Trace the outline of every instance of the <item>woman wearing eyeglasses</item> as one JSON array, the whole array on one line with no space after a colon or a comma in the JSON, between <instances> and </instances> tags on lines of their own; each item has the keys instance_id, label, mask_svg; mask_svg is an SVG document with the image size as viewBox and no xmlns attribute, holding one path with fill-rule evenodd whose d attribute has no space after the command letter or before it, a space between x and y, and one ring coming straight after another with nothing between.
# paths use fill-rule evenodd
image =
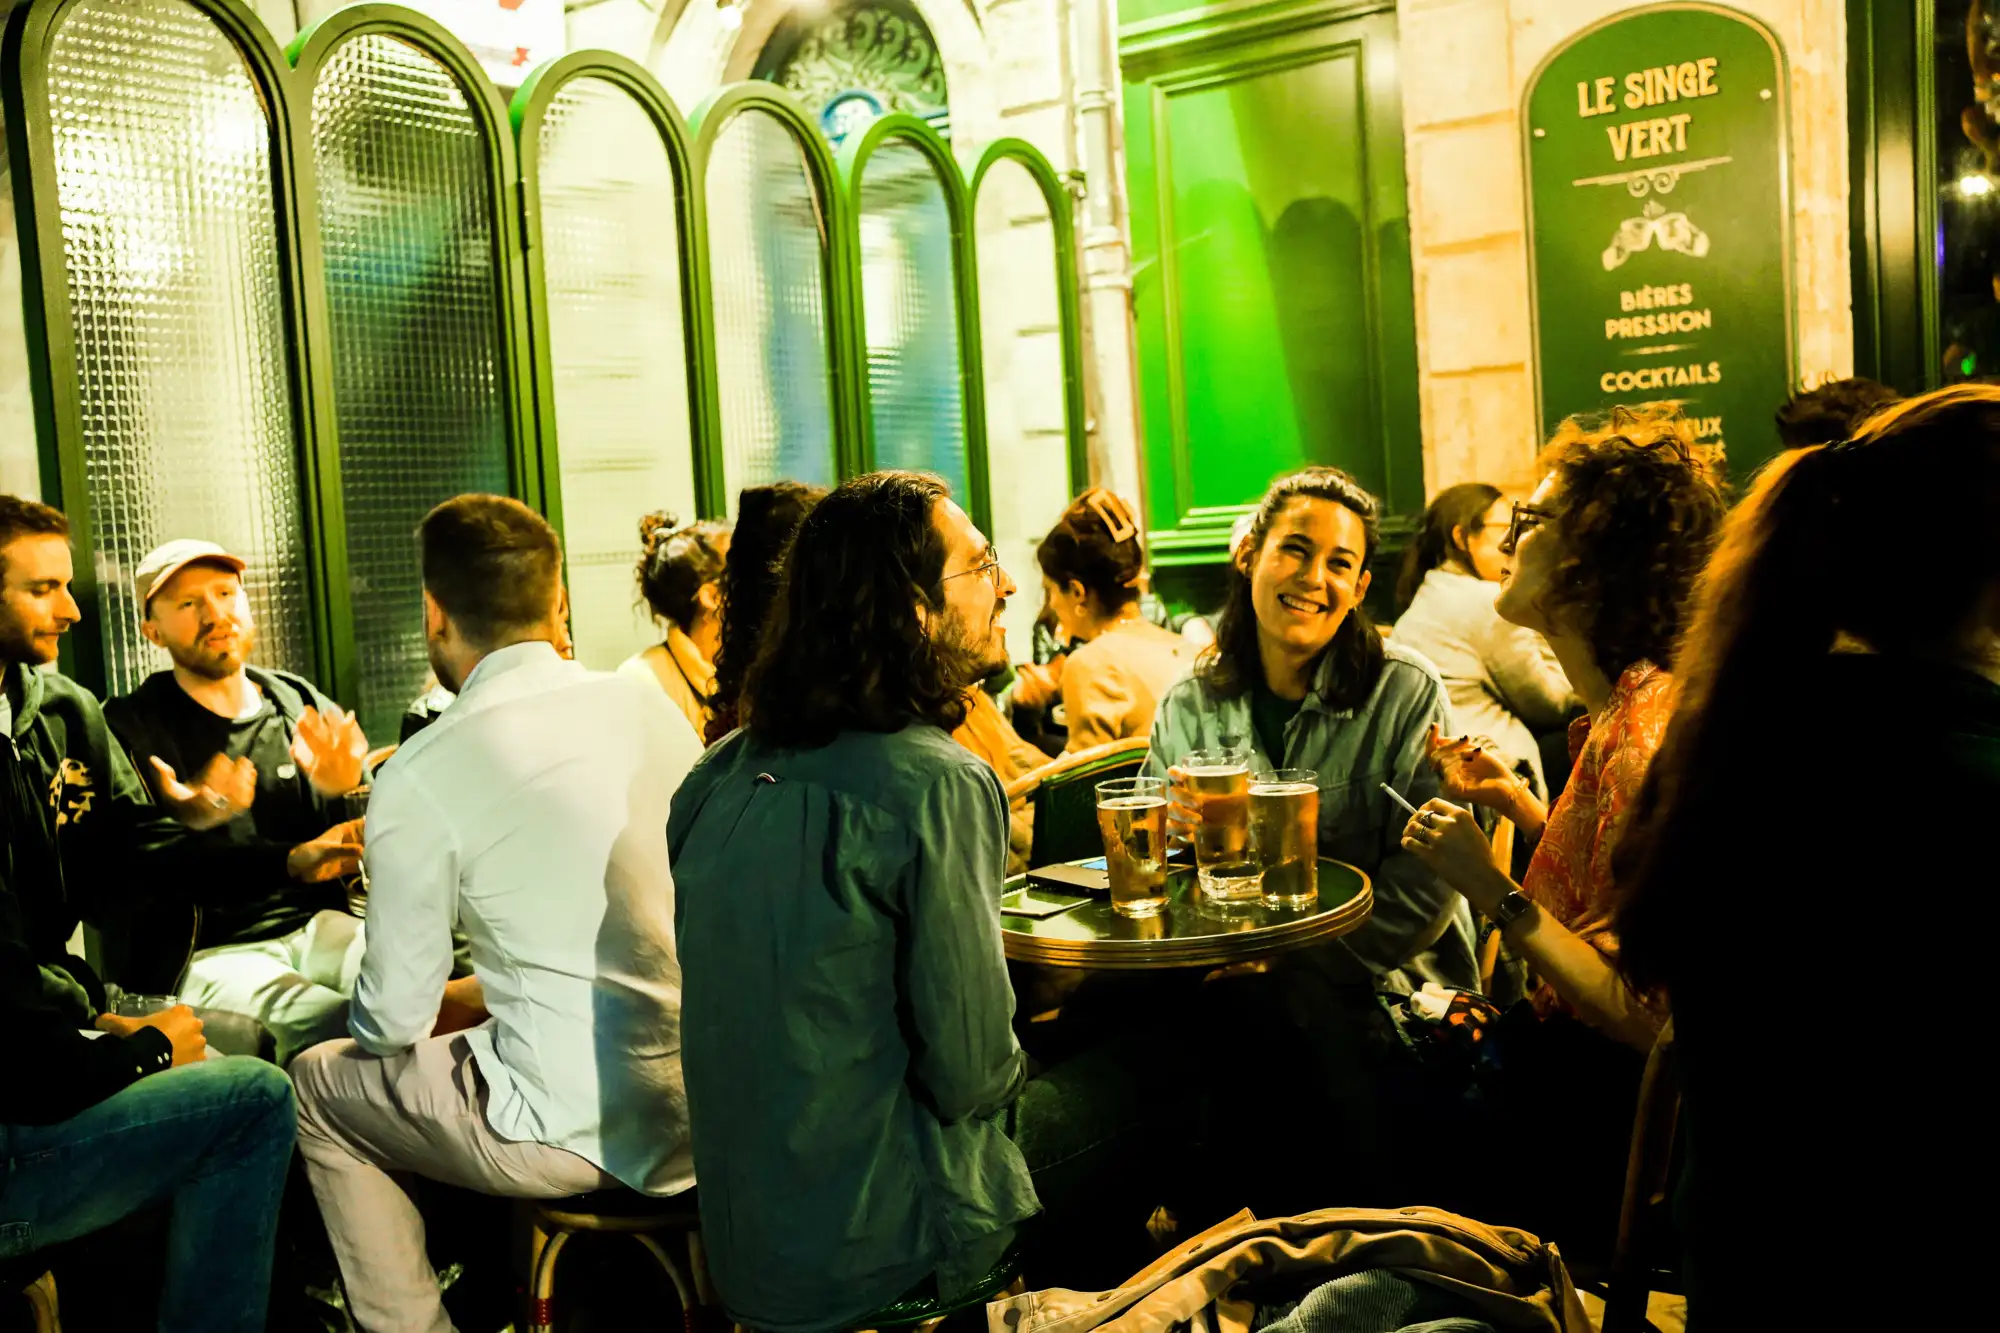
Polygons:
<instances>
[{"instance_id":1,"label":"woman wearing eyeglasses","mask_svg":"<svg viewBox=\"0 0 2000 1333\"><path fill-rule=\"evenodd\" d=\"M1438 668L1450 698L1454 723L1462 733L1489 738L1517 770L1525 765L1537 795L1549 792L1535 733L1559 729L1576 707L1575 695L1542 635L1500 617L1495 604L1511 564L1503 549L1513 508L1496 487L1474 481L1441 491L1426 510L1416 539L1406 552L1396 591L1401 613L1392 630L1393 641L1424 655Z\"/></svg>"},{"instance_id":2,"label":"woman wearing eyeglasses","mask_svg":"<svg viewBox=\"0 0 2000 1333\"><path fill-rule=\"evenodd\" d=\"M1069 652L1058 681L1070 752L1148 734L1159 699L1191 669L1198 649L1187 638L1149 622L1142 613L1143 556L1134 515L1122 499L1105 489L1092 489L1077 498L1037 548L1046 606L1058 624L1060 635L1083 645Z\"/></svg>"},{"instance_id":3,"label":"woman wearing eyeglasses","mask_svg":"<svg viewBox=\"0 0 2000 1333\"><path fill-rule=\"evenodd\" d=\"M1433 737L1431 752L1444 796L1426 803L1404 828L1402 844L1504 931L1504 938L1541 980L1532 996L1498 1022L1504 1077L1493 1090L1496 1116L1512 1123L1558 1126L1568 1154L1558 1170L1545 1163L1506 1182L1522 1225L1566 1244L1605 1243L1615 1229L1639 1070L1666 1017L1656 998L1633 991L1616 969L1614 854L1672 710L1671 658L1691 595L1716 541L1726 504L1698 453L1690 423L1669 407L1615 409L1599 428L1565 422L1543 455L1547 473L1528 503L1515 506L1504 546L1512 565L1495 605L1502 618L1545 636L1588 712L1570 728L1574 769L1564 793L1548 808L1499 755L1475 742ZM1538 844L1521 885L1498 863L1468 804L1485 805L1510 819Z\"/></svg>"}]
</instances>

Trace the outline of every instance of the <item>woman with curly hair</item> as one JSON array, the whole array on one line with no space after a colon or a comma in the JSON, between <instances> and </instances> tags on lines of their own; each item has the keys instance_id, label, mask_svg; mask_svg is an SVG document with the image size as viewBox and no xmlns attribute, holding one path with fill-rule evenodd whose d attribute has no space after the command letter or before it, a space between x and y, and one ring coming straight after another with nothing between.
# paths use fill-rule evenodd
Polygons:
<instances>
[{"instance_id":1,"label":"woman with curly hair","mask_svg":"<svg viewBox=\"0 0 2000 1333\"><path fill-rule=\"evenodd\" d=\"M666 627L665 639L625 660L618 671L659 685L687 718L700 738L709 720L709 703L715 671L712 664L722 638L721 581L730 540L729 526L705 520L682 524L671 514L657 511L640 519L642 549L636 572L639 594L655 619Z\"/></svg>"},{"instance_id":2,"label":"woman with curly hair","mask_svg":"<svg viewBox=\"0 0 2000 1333\"><path fill-rule=\"evenodd\" d=\"M1588 712L1570 729L1575 771L1551 810L1496 752L1473 741L1433 738L1432 753L1447 798L1428 801L1403 829L1402 844L1504 931L1504 937L1541 980L1530 999L1501 1019L1499 1034L1512 1117L1560 1132L1572 1154L1565 1170L1539 1164L1532 1178L1509 1183L1540 1197L1515 1214L1535 1229L1567 1241L1602 1242L1613 1233L1639 1071L1665 1017L1655 997L1632 988L1618 972L1613 857L1673 708L1672 659L1690 596L1715 543L1726 508L1721 492L1695 450L1691 423L1670 408L1615 409L1603 424L1563 423L1543 455L1547 473L1528 503L1516 506L1505 546L1513 565L1496 604L1501 617L1545 635ZM1514 884L1469 810L1451 800L1490 807L1539 841L1521 885Z\"/></svg>"}]
</instances>

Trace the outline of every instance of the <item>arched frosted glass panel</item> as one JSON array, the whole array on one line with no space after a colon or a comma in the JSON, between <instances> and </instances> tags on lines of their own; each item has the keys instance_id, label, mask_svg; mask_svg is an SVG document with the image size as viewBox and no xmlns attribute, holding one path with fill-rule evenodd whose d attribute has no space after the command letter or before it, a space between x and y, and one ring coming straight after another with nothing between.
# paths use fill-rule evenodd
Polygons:
<instances>
[{"instance_id":1,"label":"arched frosted glass panel","mask_svg":"<svg viewBox=\"0 0 2000 1333\"><path fill-rule=\"evenodd\" d=\"M510 480L488 148L461 87L436 58L397 38L372 33L348 40L328 55L318 74L311 105L354 622L360 669L358 708L371 738L388 738L426 677L420 573L413 530L431 506L463 492L508 493Z\"/></svg>"},{"instance_id":2,"label":"arched frosted glass panel","mask_svg":"<svg viewBox=\"0 0 2000 1333\"><path fill-rule=\"evenodd\" d=\"M864 164L859 193L862 301L875 466L931 470L945 477L963 502L966 497L966 447L951 215L932 161L916 146L892 138L882 143Z\"/></svg>"},{"instance_id":3,"label":"arched frosted glass panel","mask_svg":"<svg viewBox=\"0 0 2000 1333\"><path fill-rule=\"evenodd\" d=\"M22 272L4 108L0 106L0 493L40 498L39 466L29 376L24 309L22 303Z\"/></svg>"},{"instance_id":4,"label":"arched frosted glass panel","mask_svg":"<svg viewBox=\"0 0 2000 1333\"><path fill-rule=\"evenodd\" d=\"M216 541L242 555L264 663L311 674L313 658L295 412L288 366L284 277L279 253L270 126L263 99L238 51L207 17L179 0L83 0L66 11L53 34L47 64L55 172L79 392L84 469L89 490L107 688L124 693L167 660L141 637L133 578L142 555L164 539L194 537Z\"/></svg>"},{"instance_id":5,"label":"arched frosted glass panel","mask_svg":"<svg viewBox=\"0 0 2000 1333\"><path fill-rule=\"evenodd\" d=\"M831 395L823 250L829 221L801 145L782 121L750 108L730 119L711 146L705 181L725 486L732 515L740 488L787 478L823 485L833 484L835 428Z\"/></svg>"},{"instance_id":6,"label":"arched frosted glass panel","mask_svg":"<svg viewBox=\"0 0 2000 1333\"><path fill-rule=\"evenodd\" d=\"M1019 163L1004 158L994 162L982 178L974 208L992 534L1007 570L1028 587L1037 577L1033 550L1068 505L1071 487L1059 281L1074 281L1073 275L1059 274L1054 228L1048 204L1033 176ZM1004 617L1011 644L1029 644L1039 596L1012 598Z\"/></svg>"},{"instance_id":7,"label":"arched frosted glass panel","mask_svg":"<svg viewBox=\"0 0 2000 1333\"><path fill-rule=\"evenodd\" d=\"M542 246L573 631L578 659L593 668L608 668L661 636L634 597L640 516L659 508L692 519L696 502L674 169L666 143L642 106L620 86L599 77L578 76L557 92L544 117L537 142Z\"/></svg>"}]
</instances>

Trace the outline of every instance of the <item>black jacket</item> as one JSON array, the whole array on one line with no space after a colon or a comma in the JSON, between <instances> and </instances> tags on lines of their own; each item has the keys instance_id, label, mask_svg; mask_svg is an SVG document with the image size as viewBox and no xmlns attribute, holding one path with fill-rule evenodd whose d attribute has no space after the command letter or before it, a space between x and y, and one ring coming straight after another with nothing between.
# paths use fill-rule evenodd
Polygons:
<instances>
[{"instance_id":1,"label":"black jacket","mask_svg":"<svg viewBox=\"0 0 2000 1333\"><path fill-rule=\"evenodd\" d=\"M113 735L151 791L154 783L148 760L156 757L190 780L223 749L237 756L246 742L257 750L256 800L250 812L219 827L190 836L202 856L242 857L259 844L271 853L261 878L207 876L162 895L156 875L142 881L152 901L134 901L106 942L106 972L122 985L152 987L154 983L112 974L112 969L127 965L165 977L165 970L141 965L154 960L177 972L184 958L154 939L177 931L185 944L185 902L203 908L197 949L277 938L307 924L320 910L346 911L346 895L338 884L304 885L290 879L278 852L318 837L347 816L346 800L321 796L288 754L301 716L309 706L326 715L335 706L300 676L251 666L245 670L271 708L239 723L217 717L186 694L170 669L154 673L129 694L105 701L102 712Z\"/></svg>"},{"instance_id":2,"label":"black jacket","mask_svg":"<svg viewBox=\"0 0 2000 1333\"><path fill-rule=\"evenodd\" d=\"M108 730L100 706L91 693L59 674L13 667L6 673L19 689L12 734L0 748L0 819L6 844L0 852L0 1021L14 1047L12 1063L18 1075L0 1079L0 1123L39 1124L64 1120L171 1062L170 1044L158 1031L144 1030L130 1038L89 1039L78 1032L104 1004L103 990L86 965L63 952L80 919L95 919L137 893L233 882L246 873L269 874L274 858L281 874L286 848L252 847L209 853L154 804L127 756Z\"/></svg>"}]
</instances>

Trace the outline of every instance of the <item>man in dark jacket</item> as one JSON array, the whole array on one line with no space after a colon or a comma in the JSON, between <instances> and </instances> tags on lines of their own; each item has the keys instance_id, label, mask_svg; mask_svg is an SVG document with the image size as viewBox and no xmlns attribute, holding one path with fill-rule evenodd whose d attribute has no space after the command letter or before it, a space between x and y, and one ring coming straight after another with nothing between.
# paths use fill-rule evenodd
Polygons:
<instances>
[{"instance_id":1,"label":"man in dark jacket","mask_svg":"<svg viewBox=\"0 0 2000 1333\"><path fill-rule=\"evenodd\" d=\"M73 573L64 516L45 505L0 494L0 755L0 1019L14 1055L9 1076L0 1080L0 1257L35 1251L100 1229L140 1209L170 1205L173 1221L159 1328L249 1333L264 1327L277 1208L294 1136L294 1110L288 1081L274 1067L247 1058L208 1061L200 1023L185 1006L138 1020L105 1015L102 988L86 965L62 951L84 907L107 885L154 873L173 878L191 875L187 837L153 807L89 693L46 667L56 659L59 641L81 616L68 588ZM351 862L351 854L326 844L279 851L305 876Z\"/></svg>"},{"instance_id":2,"label":"man in dark jacket","mask_svg":"<svg viewBox=\"0 0 2000 1333\"><path fill-rule=\"evenodd\" d=\"M245 561L211 542L181 539L165 543L141 560L135 580L144 637L168 653L172 665L104 706L105 719L160 803L175 809L201 846L220 855L254 856L253 848L287 848L311 841L346 819L345 796L361 784L367 743L357 722L297 675L248 665L257 633L243 579ZM280 1065L308 1046L347 1035L348 1001L366 944L363 927L337 883L301 884L275 856L266 855L254 878L242 883L195 887L191 898L202 906L194 955L176 991L193 1006L252 1017L272 1033ZM221 801L189 798L202 786Z\"/></svg>"}]
</instances>

